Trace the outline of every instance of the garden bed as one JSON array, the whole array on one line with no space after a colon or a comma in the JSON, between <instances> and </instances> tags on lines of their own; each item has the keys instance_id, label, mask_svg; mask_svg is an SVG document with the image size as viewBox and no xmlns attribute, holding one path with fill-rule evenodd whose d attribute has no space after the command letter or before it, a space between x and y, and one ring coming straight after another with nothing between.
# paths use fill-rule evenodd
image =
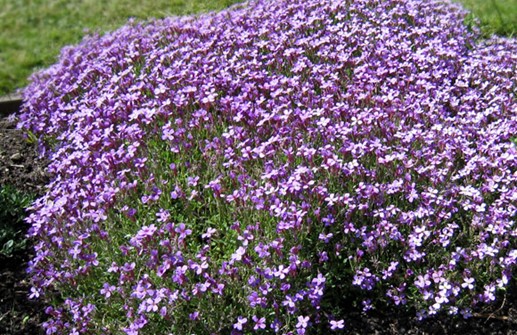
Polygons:
<instances>
[{"instance_id":1,"label":"garden bed","mask_svg":"<svg viewBox=\"0 0 517 335\"><path fill-rule=\"evenodd\" d=\"M18 95L9 95L1 97L0 98L0 116L6 116L17 111L19 108L21 104L22 100L20 96Z\"/></svg>"},{"instance_id":2,"label":"garden bed","mask_svg":"<svg viewBox=\"0 0 517 335\"><path fill-rule=\"evenodd\" d=\"M18 250L9 257L0 255L0 304L0 333L16 335L29 334L43 334L40 324L45 318L44 307L43 303L28 300L29 285L26 270L28 260L33 256L30 246L22 250ZM6 117L0 117L0 188L9 185L13 186L22 193L38 195L43 194L43 187L48 179L44 171L45 162L38 157L35 146L27 142L21 131L17 130L13 121L9 121ZM17 228L23 233L28 229L22 226ZM7 111L3 108L2 112Z\"/></svg>"}]
</instances>

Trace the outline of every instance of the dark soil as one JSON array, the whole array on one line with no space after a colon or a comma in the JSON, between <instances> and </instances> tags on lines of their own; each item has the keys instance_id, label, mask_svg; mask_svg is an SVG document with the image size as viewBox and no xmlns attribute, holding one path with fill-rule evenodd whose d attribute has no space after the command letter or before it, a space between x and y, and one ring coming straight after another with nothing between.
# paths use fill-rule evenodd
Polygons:
<instances>
[{"instance_id":1,"label":"dark soil","mask_svg":"<svg viewBox=\"0 0 517 335\"><path fill-rule=\"evenodd\" d=\"M45 172L45 168L46 162L38 157L37 149L34 143L31 144L21 131L16 129L16 123L5 117L0 117L0 185L11 185L24 192L42 194L44 187L48 180L48 177Z\"/></svg>"},{"instance_id":2,"label":"dark soil","mask_svg":"<svg viewBox=\"0 0 517 335\"><path fill-rule=\"evenodd\" d=\"M347 333L352 334L413 334L444 334L479 335L491 334L498 335L517 335L517 288L514 284L497 304L477 313L473 317L466 320L449 318L445 316L420 322L413 316L398 312L394 309L374 312L367 315L359 313L350 312L345 318ZM39 326L45 319L44 306L43 302L35 302L28 299L28 291L30 287L25 269L32 252L30 247L9 259L0 259L0 335L38 335L43 333ZM0 117L0 186L10 184L22 191L41 195L48 180L44 172L46 161L39 159L35 145L28 142L20 131L16 130L14 123Z\"/></svg>"},{"instance_id":3,"label":"dark soil","mask_svg":"<svg viewBox=\"0 0 517 335\"><path fill-rule=\"evenodd\" d=\"M45 320L44 304L40 302L34 301L28 299L28 293L30 286L27 280L26 269L27 260L29 259L30 250L26 250L25 255L17 255L7 260L0 258L1 265L0 268L0 334L13 335L34 335L45 334L39 325Z\"/></svg>"},{"instance_id":4,"label":"dark soil","mask_svg":"<svg viewBox=\"0 0 517 335\"><path fill-rule=\"evenodd\" d=\"M468 319L448 317L444 315L435 318L422 321L417 320L415 316L404 313L399 313L395 310L366 314L352 313L345 319L345 327L350 330L349 334L359 335L365 334L388 335L430 335L441 334L446 335L450 334L465 335L517 335L517 293L514 287L500 300L498 305L490 306L485 310L474 313L474 316Z\"/></svg>"},{"instance_id":5,"label":"dark soil","mask_svg":"<svg viewBox=\"0 0 517 335\"><path fill-rule=\"evenodd\" d=\"M26 272L27 262L31 257L32 249L29 244L26 249L18 251L9 257L0 255L0 334L11 335L34 335L43 334L40 325L45 319L44 307L43 303L28 300L29 285ZM13 186L19 191L36 196L43 194L44 186L48 181L48 177L45 173L46 162L38 157L36 147L25 139L21 131L17 130L14 122L0 116L0 187L7 185ZM28 227L19 227L25 233Z\"/></svg>"}]
</instances>

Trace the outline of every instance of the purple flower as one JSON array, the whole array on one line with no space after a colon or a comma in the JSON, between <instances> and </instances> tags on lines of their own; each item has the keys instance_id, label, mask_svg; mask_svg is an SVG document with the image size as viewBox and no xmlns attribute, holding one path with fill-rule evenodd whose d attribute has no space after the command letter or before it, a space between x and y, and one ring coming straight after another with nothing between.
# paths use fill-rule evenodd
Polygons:
<instances>
[{"instance_id":1,"label":"purple flower","mask_svg":"<svg viewBox=\"0 0 517 335\"><path fill-rule=\"evenodd\" d=\"M236 323L233 326L233 328L240 331L243 330L244 325L248 322L247 318L240 316L239 316Z\"/></svg>"},{"instance_id":2,"label":"purple flower","mask_svg":"<svg viewBox=\"0 0 517 335\"><path fill-rule=\"evenodd\" d=\"M202 234L202 238L205 239L209 239L218 231L214 228L210 228L212 227L208 228L206 232Z\"/></svg>"},{"instance_id":3,"label":"purple flower","mask_svg":"<svg viewBox=\"0 0 517 335\"><path fill-rule=\"evenodd\" d=\"M307 316L298 316L297 321L298 319L296 326L298 334L305 334L305 331L308 326L310 318Z\"/></svg>"},{"instance_id":4,"label":"purple flower","mask_svg":"<svg viewBox=\"0 0 517 335\"><path fill-rule=\"evenodd\" d=\"M192 231L191 229L187 229L185 224L184 223L181 223L175 228L175 232L179 234L179 238L182 239L184 239L192 233Z\"/></svg>"},{"instance_id":5,"label":"purple flower","mask_svg":"<svg viewBox=\"0 0 517 335\"><path fill-rule=\"evenodd\" d=\"M109 298L110 297L113 291L115 291L116 287L112 285L107 284L109 283L105 283L104 282L103 287L99 292L107 298Z\"/></svg>"},{"instance_id":6,"label":"purple flower","mask_svg":"<svg viewBox=\"0 0 517 335\"><path fill-rule=\"evenodd\" d=\"M265 317L260 317L260 318L254 315L252 318L252 319L255 323L253 330L265 329L266 327L266 321Z\"/></svg>"},{"instance_id":7,"label":"purple flower","mask_svg":"<svg viewBox=\"0 0 517 335\"><path fill-rule=\"evenodd\" d=\"M36 287L31 287L30 292L31 292L29 296L29 299L34 299L39 298L40 294L40 293L39 289L35 288Z\"/></svg>"},{"instance_id":8,"label":"purple flower","mask_svg":"<svg viewBox=\"0 0 517 335\"><path fill-rule=\"evenodd\" d=\"M199 318L199 313L200 312L196 311L190 314L189 315L189 319L192 320L198 320Z\"/></svg>"},{"instance_id":9,"label":"purple flower","mask_svg":"<svg viewBox=\"0 0 517 335\"><path fill-rule=\"evenodd\" d=\"M344 320L330 320L329 322L331 329L332 330L336 330L343 329L344 327Z\"/></svg>"}]
</instances>

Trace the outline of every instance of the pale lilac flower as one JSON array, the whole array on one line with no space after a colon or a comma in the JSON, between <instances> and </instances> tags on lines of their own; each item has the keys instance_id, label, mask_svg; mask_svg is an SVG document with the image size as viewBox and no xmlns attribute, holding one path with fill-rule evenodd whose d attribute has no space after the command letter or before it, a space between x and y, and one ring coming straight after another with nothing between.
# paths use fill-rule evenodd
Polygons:
<instances>
[{"instance_id":1,"label":"pale lilac flower","mask_svg":"<svg viewBox=\"0 0 517 335\"><path fill-rule=\"evenodd\" d=\"M344 320L331 320L329 321L331 328L331 330L336 330L343 329L344 327Z\"/></svg>"},{"instance_id":2,"label":"pale lilac flower","mask_svg":"<svg viewBox=\"0 0 517 335\"><path fill-rule=\"evenodd\" d=\"M240 316L239 316L236 323L233 326L234 329L239 330L243 330L244 325L247 323L247 318Z\"/></svg>"},{"instance_id":3,"label":"pale lilac flower","mask_svg":"<svg viewBox=\"0 0 517 335\"><path fill-rule=\"evenodd\" d=\"M265 329L266 327L266 321L265 317L261 317L253 316L252 318L255 323L253 330Z\"/></svg>"}]
</instances>

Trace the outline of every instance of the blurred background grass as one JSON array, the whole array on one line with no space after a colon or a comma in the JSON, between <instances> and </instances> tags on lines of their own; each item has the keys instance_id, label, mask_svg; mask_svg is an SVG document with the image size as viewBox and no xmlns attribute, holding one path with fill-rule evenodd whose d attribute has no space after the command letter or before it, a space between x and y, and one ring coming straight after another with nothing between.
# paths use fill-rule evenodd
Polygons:
<instances>
[{"instance_id":1,"label":"blurred background grass","mask_svg":"<svg viewBox=\"0 0 517 335\"><path fill-rule=\"evenodd\" d=\"M27 79L30 74L55 62L62 46L78 43L87 32L104 32L116 29L126 23L129 18L133 17L140 20L178 15L184 15L221 9L244 0L154 0L150 1L140 0L0 0L0 96L13 93L27 84ZM517 0L460 0L481 22L483 30L487 36L493 33L505 36L517 35Z\"/></svg>"},{"instance_id":2,"label":"blurred background grass","mask_svg":"<svg viewBox=\"0 0 517 335\"><path fill-rule=\"evenodd\" d=\"M26 85L28 76L34 71L48 66L56 61L62 46L78 43L89 32L104 32L114 30L125 24L130 17L142 20L178 15L184 15L221 9L244 0L0 0L0 96L12 93Z\"/></svg>"},{"instance_id":3,"label":"blurred background grass","mask_svg":"<svg viewBox=\"0 0 517 335\"><path fill-rule=\"evenodd\" d=\"M517 37L517 0L456 0L456 2L462 3L464 7L470 10L474 16L480 19L481 26L486 37L487 36L494 34L501 36L513 37Z\"/></svg>"}]
</instances>

